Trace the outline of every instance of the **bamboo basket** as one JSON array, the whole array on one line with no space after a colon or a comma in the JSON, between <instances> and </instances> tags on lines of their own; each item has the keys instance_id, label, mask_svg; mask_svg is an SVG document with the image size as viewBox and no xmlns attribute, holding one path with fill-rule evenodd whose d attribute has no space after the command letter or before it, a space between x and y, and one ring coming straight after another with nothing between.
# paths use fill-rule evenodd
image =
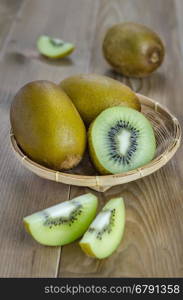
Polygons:
<instances>
[{"instance_id":1,"label":"bamboo basket","mask_svg":"<svg viewBox=\"0 0 183 300\"><path fill-rule=\"evenodd\" d=\"M155 158L149 163L137 169L127 172L119 174L101 176L97 174L90 161L87 153L82 162L75 168L68 172L62 172L53 170L43 166L33 161L24 154L16 142L13 132L10 133L11 142L14 152L23 165L34 173L43 178L62 183L72 185L87 187L97 191L104 192L113 186L133 181L151 174L159 169L167 163L173 156L179 147L181 139L181 128L177 119L165 108L157 102L143 95L137 94L140 100L142 107L142 111L147 118L151 121L155 132L157 147Z\"/></svg>"}]
</instances>

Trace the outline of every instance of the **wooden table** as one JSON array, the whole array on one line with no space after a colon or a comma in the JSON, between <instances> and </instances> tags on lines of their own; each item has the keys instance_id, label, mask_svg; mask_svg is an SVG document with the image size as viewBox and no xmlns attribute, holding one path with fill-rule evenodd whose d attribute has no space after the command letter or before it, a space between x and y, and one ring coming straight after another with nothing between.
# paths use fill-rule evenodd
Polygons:
<instances>
[{"instance_id":1,"label":"wooden table","mask_svg":"<svg viewBox=\"0 0 183 300\"><path fill-rule=\"evenodd\" d=\"M166 58L161 68L151 76L142 80L128 80L118 75L118 79L129 85L136 91L153 98L169 108L183 125L183 84L182 80L183 52L183 0L139 0L133 1L123 0L0 0L0 7L0 277L126 277L174 277L183 276L183 161L183 147L179 150L173 159L164 167L152 175L140 180L112 188L105 193L96 193L103 205L111 196L124 196L127 213L127 219L124 237L119 248L110 258L101 261L86 257L81 251L77 243L73 243L63 247L45 247L38 244L25 232L22 223L22 218L27 215L80 194L91 191L89 189L71 186L47 181L38 177L23 167L15 157L10 146L9 131L9 108L13 97L17 90L26 83L33 80L42 79L52 80L57 83L67 76L77 73L93 72L115 76L103 58L101 49L102 39L107 28L115 23L123 21L134 21L148 25L160 34L166 45ZM36 38L42 34L47 34L65 39L76 44L76 50L70 57L57 62L39 58L36 51Z\"/></svg>"}]
</instances>

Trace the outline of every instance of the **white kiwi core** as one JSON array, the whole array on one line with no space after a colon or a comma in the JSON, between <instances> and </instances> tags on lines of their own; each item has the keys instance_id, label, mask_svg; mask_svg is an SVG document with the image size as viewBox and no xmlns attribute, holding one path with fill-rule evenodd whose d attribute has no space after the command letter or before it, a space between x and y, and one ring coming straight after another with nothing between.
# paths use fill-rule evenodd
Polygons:
<instances>
[{"instance_id":1,"label":"white kiwi core","mask_svg":"<svg viewBox=\"0 0 183 300\"><path fill-rule=\"evenodd\" d=\"M102 230L103 229L108 226L110 222L111 212L112 211L104 211L102 212L97 216L93 222L92 221L91 227L97 230L98 231Z\"/></svg>"},{"instance_id":2,"label":"white kiwi core","mask_svg":"<svg viewBox=\"0 0 183 300\"><path fill-rule=\"evenodd\" d=\"M130 140L131 134L128 130L124 129L117 135L117 140L119 144L119 152L123 155L125 155L130 147Z\"/></svg>"},{"instance_id":3,"label":"white kiwi core","mask_svg":"<svg viewBox=\"0 0 183 300\"><path fill-rule=\"evenodd\" d=\"M74 210L75 212L77 205L75 203L71 203L68 201L67 200L66 202L59 204L55 206L49 208L44 211L46 213L50 216L49 217L53 218L62 217L69 218L69 217Z\"/></svg>"}]
</instances>

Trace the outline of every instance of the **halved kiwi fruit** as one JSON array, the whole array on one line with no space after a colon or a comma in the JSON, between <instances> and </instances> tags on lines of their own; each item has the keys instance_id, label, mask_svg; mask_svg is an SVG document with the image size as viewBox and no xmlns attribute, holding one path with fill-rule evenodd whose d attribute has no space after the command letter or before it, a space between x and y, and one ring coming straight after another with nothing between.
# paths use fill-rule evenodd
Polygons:
<instances>
[{"instance_id":1,"label":"halved kiwi fruit","mask_svg":"<svg viewBox=\"0 0 183 300\"><path fill-rule=\"evenodd\" d=\"M73 44L69 43L57 38L52 38L48 36L44 35L43 35L39 37L37 41L37 45L38 49L41 54L50 58L61 58L66 56L72 53L75 48L75 47Z\"/></svg>"},{"instance_id":2,"label":"halved kiwi fruit","mask_svg":"<svg viewBox=\"0 0 183 300\"><path fill-rule=\"evenodd\" d=\"M75 198L69 201L64 202L28 216L24 218L24 224L27 231L32 235L35 240L44 245L57 246L64 245L69 243L73 241L82 236L84 232L85 232L95 216L97 207L98 201L96 196L90 193L80 196Z\"/></svg>"},{"instance_id":3,"label":"halved kiwi fruit","mask_svg":"<svg viewBox=\"0 0 183 300\"><path fill-rule=\"evenodd\" d=\"M122 198L114 198L109 201L104 207L91 224L87 231L79 243L82 249L87 255L101 259L107 257L113 253L116 249L120 243L123 234L125 222L125 211L124 202Z\"/></svg>"},{"instance_id":4,"label":"halved kiwi fruit","mask_svg":"<svg viewBox=\"0 0 183 300\"><path fill-rule=\"evenodd\" d=\"M102 174L112 174L125 172L142 166L152 160L155 154L156 144L154 132L150 122L143 114L133 109L125 107L113 107L107 109L100 114L91 125L89 129L89 149L91 158L97 170Z\"/></svg>"}]
</instances>

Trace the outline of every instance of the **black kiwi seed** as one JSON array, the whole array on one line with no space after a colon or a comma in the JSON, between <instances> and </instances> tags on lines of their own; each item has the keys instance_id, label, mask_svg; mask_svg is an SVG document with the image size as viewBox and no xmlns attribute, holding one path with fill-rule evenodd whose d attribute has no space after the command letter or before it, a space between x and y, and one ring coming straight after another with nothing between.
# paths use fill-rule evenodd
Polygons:
<instances>
[{"instance_id":1,"label":"black kiwi seed","mask_svg":"<svg viewBox=\"0 0 183 300\"><path fill-rule=\"evenodd\" d=\"M70 226L76 221L78 216L81 215L82 211L82 205L78 204L80 203L75 203L76 207L75 208L68 217L54 217L56 218L50 217L50 216L45 210L44 212L44 216L45 220L43 224L45 226L49 227L51 230L53 226L58 226L62 224L68 224Z\"/></svg>"},{"instance_id":2,"label":"black kiwi seed","mask_svg":"<svg viewBox=\"0 0 183 300\"><path fill-rule=\"evenodd\" d=\"M121 164L130 164L130 161L133 155L137 149L138 144L137 139L138 141L139 131L139 130L133 127L129 122L130 121L118 120L115 126L111 127L111 128L108 133L107 137L109 150L109 158ZM116 139L116 135L120 133L123 130L121 129L125 129L129 131L130 133L130 146L126 154L124 155L123 155L118 151L118 147Z\"/></svg>"}]
</instances>

